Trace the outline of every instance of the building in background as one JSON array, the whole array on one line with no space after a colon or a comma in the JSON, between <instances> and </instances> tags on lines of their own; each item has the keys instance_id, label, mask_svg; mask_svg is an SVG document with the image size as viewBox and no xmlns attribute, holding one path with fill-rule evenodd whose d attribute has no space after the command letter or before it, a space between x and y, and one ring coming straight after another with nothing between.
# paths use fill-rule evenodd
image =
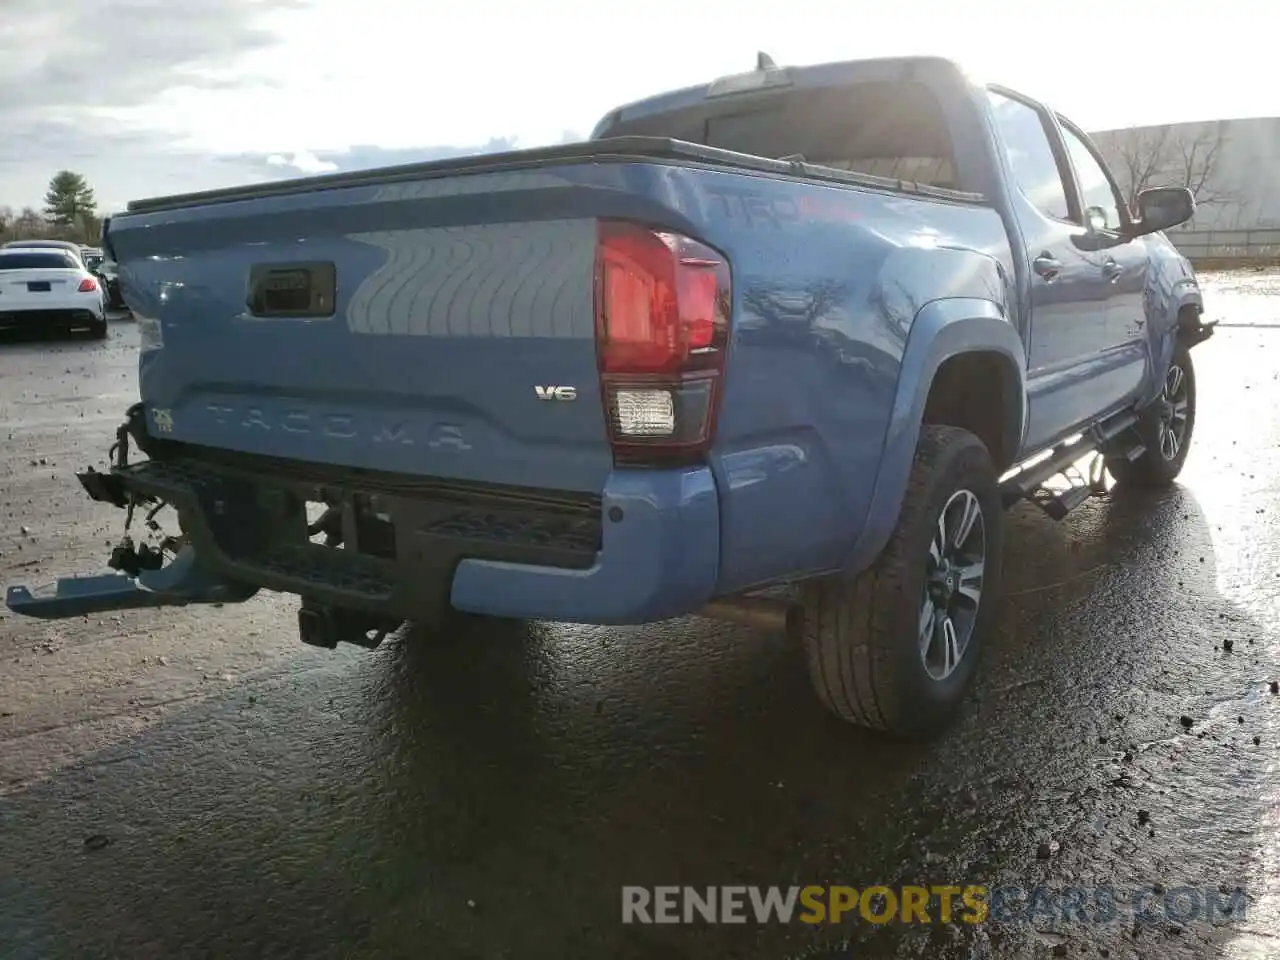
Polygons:
<instances>
[{"instance_id":1,"label":"building in background","mask_svg":"<svg viewBox=\"0 0 1280 960\"><path fill-rule=\"evenodd\" d=\"M1195 218L1167 234L1188 256L1201 261L1241 262L1280 259L1280 117L1193 122L1091 133L1130 201L1144 188L1174 185L1189 187L1198 199Z\"/></svg>"}]
</instances>

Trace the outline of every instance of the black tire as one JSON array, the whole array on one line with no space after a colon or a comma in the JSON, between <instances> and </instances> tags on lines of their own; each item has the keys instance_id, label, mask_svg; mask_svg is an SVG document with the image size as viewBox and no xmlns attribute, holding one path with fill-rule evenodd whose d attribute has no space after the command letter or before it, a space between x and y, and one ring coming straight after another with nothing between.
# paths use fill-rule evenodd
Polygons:
<instances>
[{"instance_id":1,"label":"black tire","mask_svg":"<svg viewBox=\"0 0 1280 960\"><path fill-rule=\"evenodd\" d=\"M1178 344L1165 375L1164 387L1160 397L1142 411L1135 429L1147 449L1133 462L1123 457L1108 458L1105 463L1117 486L1140 487L1162 487L1173 483L1182 470L1189 450L1194 430L1196 411L1196 389L1194 369L1189 351L1186 346Z\"/></svg>"},{"instance_id":2,"label":"black tire","mask_svg":"<svg viewBox=\"0 0 1280 960\"><path fill-rule=\"evenodd\" d=\"M843 720L910 740L940 733L960 705L979 661L983 637L991 627L1000 590L1003 514L996 468L985 445L972 433L952 426L923 426L897 527L875 564L855 578L833 577L802 585L805 644L810 677L818 697L830 711ZM944 569L933 561L931 549L946 506L953 512L970 498L981 508L983 567L975 611L953 622L952 637L957 637L960 622L968 633L953 671L936 679L924 657L941 635L939 620L930 625L930 647L923 652L926 594L932 577L931 596L945 590L951 600L971 602L948 574L946 586L938 584Z\"/></svg>"},{"instance_id":3,"label":"black tire","mask_svg":"<svg viewBox=\"0 0 1280 960\"><path fill-rule=\"evenodd\" d=\"M94 323L90 327L90 334L91 338L99 340L104 340L108 338L109 332L108 322L104 319Z\"/></svg>"}]
</instances>

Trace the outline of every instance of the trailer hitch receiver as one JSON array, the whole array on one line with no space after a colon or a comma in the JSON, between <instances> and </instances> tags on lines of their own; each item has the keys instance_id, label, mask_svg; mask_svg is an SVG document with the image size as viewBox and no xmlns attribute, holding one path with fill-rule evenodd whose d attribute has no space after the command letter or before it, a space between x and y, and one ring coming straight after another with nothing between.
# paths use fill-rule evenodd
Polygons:
<instances>
[{"instance_id":1,"label":"trailer hitch receiver","mask_svg":"<svg viewBox=\"0 0 1280 960\"><path fill-rule=\"evenodd\" d=\"M311 603L305 599L298 613L299 635L302 642L312 646L333 650L340 641L370 649L376 648L387 634L401 627L401 621L369 614L358 611Z\"/></svg>"}]
</instances>

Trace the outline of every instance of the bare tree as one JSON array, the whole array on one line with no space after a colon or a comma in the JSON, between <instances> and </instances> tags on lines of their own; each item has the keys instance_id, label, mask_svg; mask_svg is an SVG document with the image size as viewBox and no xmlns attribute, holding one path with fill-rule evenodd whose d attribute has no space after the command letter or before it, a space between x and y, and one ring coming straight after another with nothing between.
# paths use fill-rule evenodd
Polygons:
<instances>
[{"instance_id":1,"label":"bare tree","mask_svg":"<svg viewBox=\"0 0 1280 960\"><path fill-rule=\"evenodd\" d=\"M30 207L24 207L21 213L13 222L11 229L18 239L30 239L44 237L48 231L46 221L42 215Z\"/></svg>"},{"instance_id":2,"label":"bare tree","mask_svg":"<svg viewBox=\"0 0 1280 960\"><path fill-rule=\"evenodd\" d=\"M80 242L91 245L98 245L101 241L101 218L94 212L82 211L79 218L79 234L77 238Z\"/></svg>"},{"instance_id":3,"label":"bare tree","mask_svg":"<svg viewBox=\"0 0 1280 960\"><path fill-rule=\"evenodd\" d=\"M1162 186L1184 186L1194 194L1198 206L1223 205L1239 202L1229 187L1221 182L1220 158L1225 139L1225 122L1216 122L1170 126L1132 128L1098 134L1095 139L1117 178L1131 210L1136 208L1137 195L1147 188Z\"/></svg>"}]
</instances>

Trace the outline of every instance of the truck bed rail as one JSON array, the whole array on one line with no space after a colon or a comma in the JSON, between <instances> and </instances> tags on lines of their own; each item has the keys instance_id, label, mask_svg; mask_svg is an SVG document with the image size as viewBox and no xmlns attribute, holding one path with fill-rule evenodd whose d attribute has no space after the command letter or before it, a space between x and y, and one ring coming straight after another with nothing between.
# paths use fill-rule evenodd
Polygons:
<instances>
[{"instance_id":1,"label":"truck bed rail","mask_svg":"<svg viewBox=\"0 0 1280 960\"><path fill-rule=\"evenodd\" d=\"M984 195L832 168L801 161L777 160L668 138L654 137L621 137L538 148L337 173L129 201L127 213L140 214L211 204L289 195L313 191L365 186L576 163L668 162L729 168L911 195L951 203L985 204Z\"/></svg>"}]
</instances>

